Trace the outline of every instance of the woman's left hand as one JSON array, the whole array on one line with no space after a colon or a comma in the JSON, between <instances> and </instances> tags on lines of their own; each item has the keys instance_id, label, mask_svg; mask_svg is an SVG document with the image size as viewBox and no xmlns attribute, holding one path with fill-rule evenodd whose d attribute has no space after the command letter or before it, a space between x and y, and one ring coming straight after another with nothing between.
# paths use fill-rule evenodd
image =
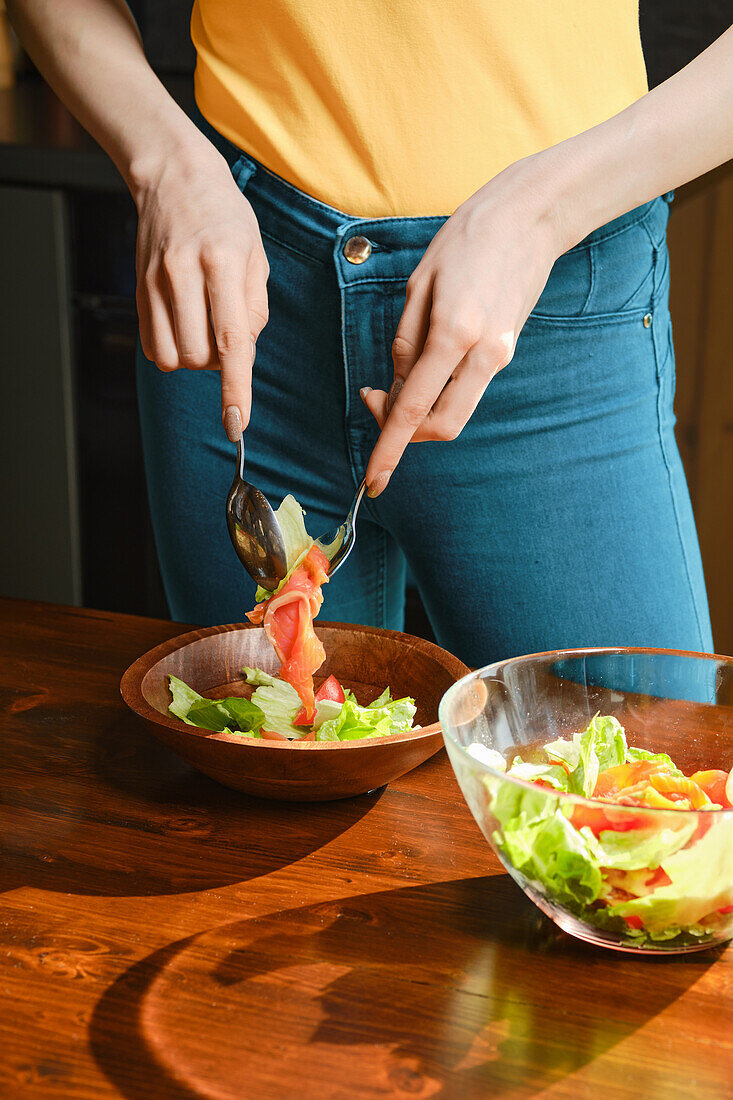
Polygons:
<instances>
[{"instance_id":1,"label":"woman's left hand","mask_svg":"<svg viewBox=\"0 0 733 1100\"><path fill-rule=\"evenodd\" d=\"M395 380L390 392L364 389L361 396L382 430L368 465L366 476L370 497L383 492L409 441L453 440L467 423L493 376L511 361L519 334L546 282L555 261L567 247L549 183L545 186L540 153L510 166L463 203L439 230L407 283L406 302L392 347Z\"/></svg>"}]
</instances>

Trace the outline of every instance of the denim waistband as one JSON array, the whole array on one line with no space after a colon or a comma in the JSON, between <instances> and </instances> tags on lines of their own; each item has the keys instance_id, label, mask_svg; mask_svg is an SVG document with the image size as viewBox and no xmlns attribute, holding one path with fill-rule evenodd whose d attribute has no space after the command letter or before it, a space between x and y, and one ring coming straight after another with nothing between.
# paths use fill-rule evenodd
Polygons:
<instances>
[{"instance_id":1,"label":"denim waistband","mask_svg":"<svg viewBox=\"0 0 733 1100\"><path fill-rule=\"evenodd\" d=\"M229 163L235 181L253 203L263 236L270 236L285 247L314 260L329 264L336 258L340 283L357 283L403 281L412 271L447 216L360 218L334 208L306 194L265 167L218 132L196 108L192 116L195 123ZM569 252L574 252L589 248L652 216L662 203L672 202L673 193L669 192L622 215L592 232ZM370 241L372 263L361 266L350 263L343 258L343 242L354 236L364 236Z\"/></svg>"}]
</instances>

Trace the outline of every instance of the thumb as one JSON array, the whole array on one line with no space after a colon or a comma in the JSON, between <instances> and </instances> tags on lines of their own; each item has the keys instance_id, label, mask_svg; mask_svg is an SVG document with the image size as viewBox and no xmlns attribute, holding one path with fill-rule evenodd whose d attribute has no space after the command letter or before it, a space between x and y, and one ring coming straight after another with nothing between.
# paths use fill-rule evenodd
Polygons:
<instances>
[{"instance_id":1,"label":"thumb","mask_svg":"<svg viewBox=\"0 0 733 1100\"><path fill-rule=\"evenodd\" d=\"M391 407L390 395L384 391L371 389L370 387L363 387L360 392L361 398L367 408L372 414L378 422L380 429L383 427Z\"/></svg>"}]
</instances>

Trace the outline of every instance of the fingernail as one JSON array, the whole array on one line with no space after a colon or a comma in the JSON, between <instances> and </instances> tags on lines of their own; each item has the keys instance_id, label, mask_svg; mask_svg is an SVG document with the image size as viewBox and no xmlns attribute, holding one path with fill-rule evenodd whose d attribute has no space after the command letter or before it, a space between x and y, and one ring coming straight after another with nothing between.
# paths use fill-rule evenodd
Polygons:
<instances>
[{"instance_id":1,"label":"fingernail","mask_svg":"<svg viewBox=\"0 0 733 1100\"><path fill-rule=\"evenodd\" d=\"M388 416L404 384L404 380L400 377L396 377L393 382L388 395L387 408L387 414Z\"/></svg>"},{"instance_id":2,"label":"fingernail","mask_svg":"<svg viewBox=\"0 0 733 1100\"><path fill-rule=\"evenodd\" d=\"M234 443L239 439L242 433L242 419L240 409L236 406L232 405L227 408L224 413L223 422L226 433L230 441Z\"/></svg>"},{"instance_id":3,"label":"fingernail","mask_svg":"<svg viewBox=\"0 0 733 1100\"><path fill-rule=\"evenodd\" d=\"M367 489L367 495L371 498L375 498L383 492L387 485L390 479L391 471L382 471L373 478Z\"/></svg>"},{"instance_id":4,"label":"fingernail","mask_svg":"<svg viewBox=\"0 0 733 1100\"><path fill-rule=\"evenodd\" d=\"M372 391L372 387L366 386L360 389L360 395L363 401L369 395Z\"/></svg>"},{"instance_id":5,"label":"fingernail","mask_svg":"<svg viewBox=\"0 0 733 1100\"><path fill-rule=\"evenodd\" d=\"M256 342L254 336L251 335L252 362L253 366L256 356Z\"/></svg>"}]
</instances>

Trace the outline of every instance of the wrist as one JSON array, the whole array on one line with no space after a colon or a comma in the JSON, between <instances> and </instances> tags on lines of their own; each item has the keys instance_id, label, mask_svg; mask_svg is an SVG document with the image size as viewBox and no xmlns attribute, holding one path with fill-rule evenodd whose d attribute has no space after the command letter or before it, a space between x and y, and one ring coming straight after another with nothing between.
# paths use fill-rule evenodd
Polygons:
<instances>
[{"instance_id":1,"label":"wrist","mask_svg":"<svg viewBox=\"0 0 733 1100\"><path fill-rule=\"evenodd\" d=\"M637 156L634 163L634 171L630 171L628 150L633 147L633 116L623 112L610 120L527 159L535 161L536 187L541 191L548 214L553 220L560 254L575 246L591 232L650 197L644 194L642 158Z\"/></svg>"},{"instance_id":2,"label":"wrist","mask_svg":"<svg viewBox=\"0 0 733 1100\"><path fill-rule=\"evenodd\" d=\"M157 189L166 171L174 164L179 175L195 174L200 168L202 161L218 155L213 147L188 118L183 115L183 125L174 125L164 130L156 127L148 140L138 140L127 157L123 157L118 165L136 204L139 208L149 193Z\"/></svg>"}]
</instances>

